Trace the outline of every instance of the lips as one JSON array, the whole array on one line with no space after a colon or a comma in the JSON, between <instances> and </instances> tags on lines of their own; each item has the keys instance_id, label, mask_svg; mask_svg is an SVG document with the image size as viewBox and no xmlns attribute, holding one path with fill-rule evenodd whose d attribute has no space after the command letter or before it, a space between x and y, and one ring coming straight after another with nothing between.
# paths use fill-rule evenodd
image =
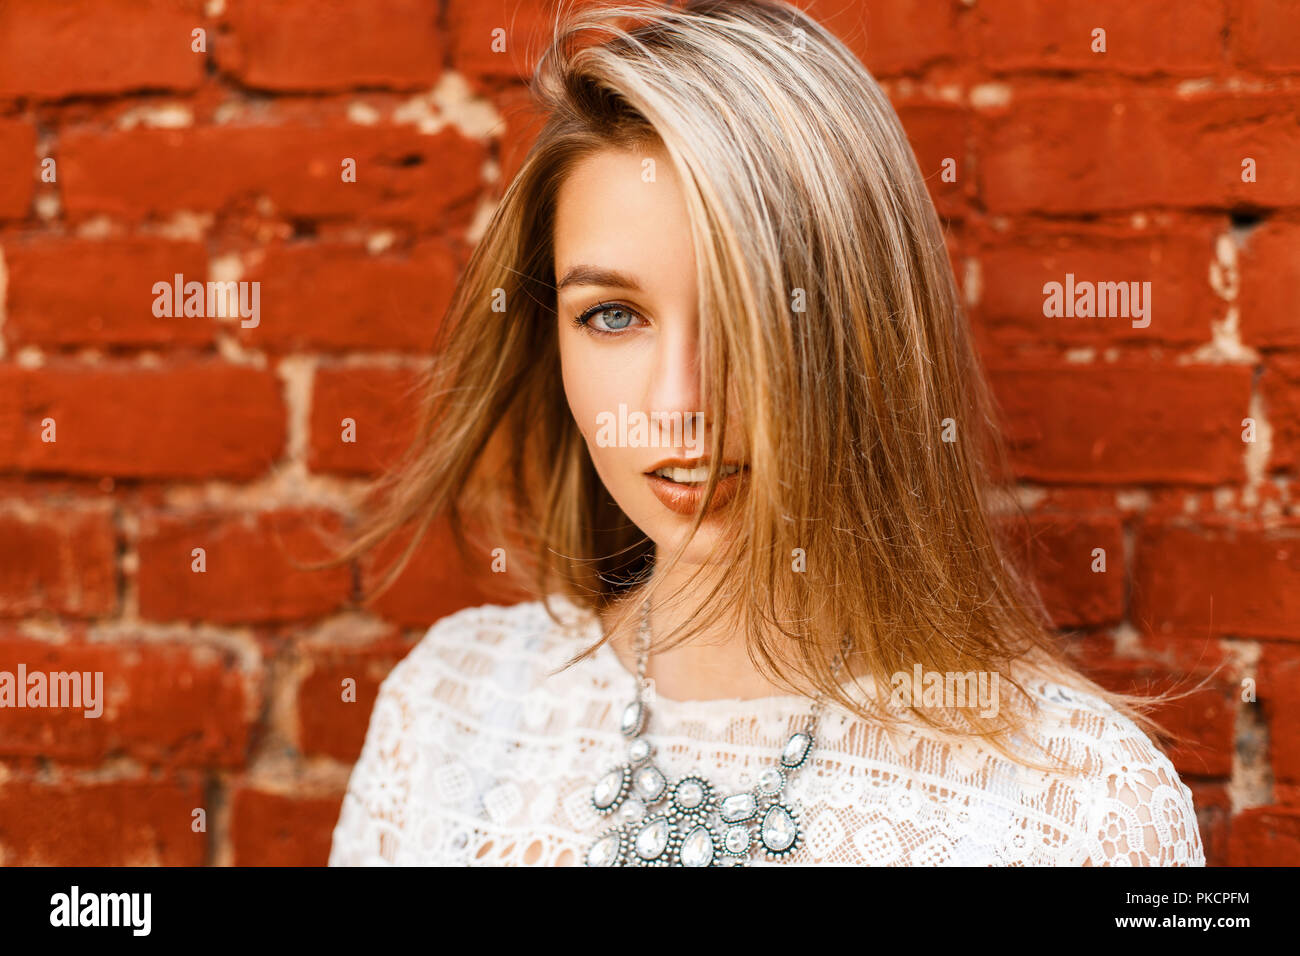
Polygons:
<instances>
[{"instance_id":1,"label":"lips","mask_svg":"<svg viewBox=\"0 0 1300 956\"><path fill-rule=\"evenodd\" d=\"M650 489L665 507L678 514L689 516L697 514L704 499L709 464L701 459L670 459L658 463L644 474ZM712 513L726 506L735 496L748 469L740 462L724 462L722 469L735 468L731 474L719 478L708 513ZM685 481L674 480L675 478L698 479ZM654 474L658 471L666 474Z\"/></svg>"}]
</instances>

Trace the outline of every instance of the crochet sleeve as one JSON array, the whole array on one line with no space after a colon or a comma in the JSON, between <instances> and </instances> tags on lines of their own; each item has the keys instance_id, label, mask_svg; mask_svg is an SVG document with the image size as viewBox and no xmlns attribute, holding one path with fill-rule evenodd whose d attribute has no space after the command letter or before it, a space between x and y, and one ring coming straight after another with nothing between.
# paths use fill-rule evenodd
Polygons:
<instances>
[{"instance_id":1,"label":"crochet sleeve","mask_svg":"<svg viewBox=\"0 0 1300 956\"><path fill-rule=\"evenodd\" d=\"M1182 783L1168 758L1158 751L1146 736L1126 719L1111 725L1119 732L1109 762L1100 780L1088 818L1088 830L1086 866L1205 866L1204 854L1190 789Z\"/></svg>"}]
</instances>

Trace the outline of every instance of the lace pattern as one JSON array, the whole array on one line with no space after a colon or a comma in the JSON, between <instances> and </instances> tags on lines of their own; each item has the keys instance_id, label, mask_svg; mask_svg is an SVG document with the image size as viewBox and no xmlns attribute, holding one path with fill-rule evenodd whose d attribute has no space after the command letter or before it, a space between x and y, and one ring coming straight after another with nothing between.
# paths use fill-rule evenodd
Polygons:
<instances>
[{"instance_id":1,"label":"lace pattern","mask_svg":"<svg viewBox=\"0 0 1300 956\"><path fill-rule=\"evenodd\" d=\"M566 624L558 627L539 602L465 609L439 621L382 683L359 761L353 769L333 837L329 865L581 865L588 845L611 822L590 808L590 791L601 771L623 761L625 743L617 723L633 692L633 678L610 647L560 673L551 673L601 635L597 616L556 595L550 603ZM1038 731L1049 751L1082 759L1090 772L1074 778L1029 770L980 745L939 740L921 731L888 732L828 702L810 762L793 775L786 793L801 809L803 842L784 862L755 859L751 865L1205 865L1190 792L1167 759L1134 724L1097 699L1045 681L1030 686L1052 716ZM804 728L811 702L802 696L677 702L660 696L652 703L647 737L656 748L656 762L671 779L699 772L725 793L750 788L795 730Z\"/></svg>"}]
</instances>

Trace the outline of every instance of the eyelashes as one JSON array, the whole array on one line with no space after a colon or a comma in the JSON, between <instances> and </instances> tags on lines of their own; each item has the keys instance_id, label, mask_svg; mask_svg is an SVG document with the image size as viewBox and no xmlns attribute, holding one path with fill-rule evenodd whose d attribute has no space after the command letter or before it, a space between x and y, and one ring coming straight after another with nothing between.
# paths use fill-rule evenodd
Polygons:
<instances>
[{"instance_id":1,"label":"eyelashes","mask_svg":"<svg viewBox=\"0 0 1300 956\"><path fill-rule=\"evenodd\" d=\"M614 302L602 302L591 307L574 318L574 325L591 335L612 337L623 334L628 330L636 327L634 320L641 319L638 312L622 304ZM614 312L623 313L628 316L628 324L616 329L601 328L592 324L592 319L603 312Z\"/></svg>"}]
</instances>

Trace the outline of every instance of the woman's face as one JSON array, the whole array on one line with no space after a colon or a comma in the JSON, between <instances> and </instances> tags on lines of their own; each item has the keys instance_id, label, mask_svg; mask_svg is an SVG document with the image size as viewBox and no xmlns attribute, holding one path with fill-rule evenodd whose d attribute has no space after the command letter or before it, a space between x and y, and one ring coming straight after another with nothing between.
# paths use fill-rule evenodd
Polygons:
<instances>
[{"instance_id":1,"label":"woman's face","mask_svg":"<svg viewBox=\"0 0 1300 956\"><path fill-rule=\"evenodd\" d=\"M619 506L664 553L672 553L688 532L701 500L713 423L704 421L700 384L696 268L687 213L678 178L663 147L637 152L608 149L591 155L575 167L561 187L557 201L554 249L556 272L559 347L566 398L601 479ZM745 474L743 455L733 426L723 456L724 465L739 469L717 485L711 510L682 558L689 564L704 563L720 532L720 514L734 499Z\"/></svg>"}]
</instances>

